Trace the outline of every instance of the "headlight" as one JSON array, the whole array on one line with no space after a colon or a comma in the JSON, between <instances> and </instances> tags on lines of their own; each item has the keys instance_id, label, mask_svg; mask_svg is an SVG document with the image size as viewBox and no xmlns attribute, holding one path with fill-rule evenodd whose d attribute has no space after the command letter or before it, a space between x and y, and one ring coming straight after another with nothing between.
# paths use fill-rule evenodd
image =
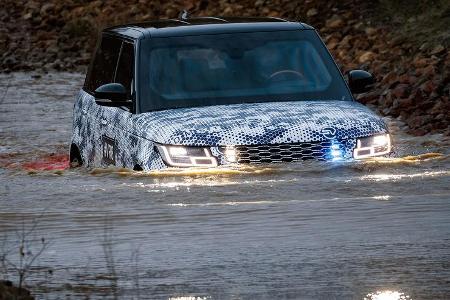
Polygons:
<instances>
[{"instance_id":1,"label":"headlight","mask_svg":"<svg viewBox=\"0 0 450 300\"><path fill-rule=\"evenodd\" d=\"M211 155L209 148L201 147L193 147L173 145L157 145L157 148L162 157L164 162L169 166L182 167L214 167L218 165L216 158Z\"/></svg>"},{"instance_id":2,"label":"headlight","mask_svg":"<svg viewBox=\"0 0 450 300\"><path fill-rule=\"evenodd\" d=\"M356 148L354 150L354 159L358 159L375 156L383 155L387 154L391 152L391 142L389 134L379 134L381 135L376 135L368 137L358 139Z\"/></svg>"}]
</instances>

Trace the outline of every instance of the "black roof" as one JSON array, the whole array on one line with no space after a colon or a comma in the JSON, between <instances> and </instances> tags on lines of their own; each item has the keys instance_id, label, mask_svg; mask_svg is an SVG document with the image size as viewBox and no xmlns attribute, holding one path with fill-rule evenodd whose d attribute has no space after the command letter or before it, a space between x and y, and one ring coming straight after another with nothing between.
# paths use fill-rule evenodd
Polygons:
<instances>
[{"instance_id":1,"label":"black roof","mask_svg":"<svg viewBox=\"0 0 450 300\"><path fill-rule=\"evenodd\" d=\"M118 34L130 38L137 39L147 37L181 36L205 34L212 34L238 32L267 31L296 30L315 29L304 23L289 21L284 19L271 17L265 18L254 17L250 18L226 17L196 17L194 18L166 19L139 23L133 23L106 28L103 32L108 32Z\"/></svg>"}]
</instances>

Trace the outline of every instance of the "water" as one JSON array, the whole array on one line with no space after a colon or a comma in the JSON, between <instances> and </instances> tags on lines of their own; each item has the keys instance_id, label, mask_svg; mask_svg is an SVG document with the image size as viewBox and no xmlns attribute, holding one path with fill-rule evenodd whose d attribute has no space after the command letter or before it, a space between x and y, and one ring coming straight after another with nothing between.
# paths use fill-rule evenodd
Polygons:
<instances>
[{"instance_id":1,"label":"water","mask_svg":"<svg viewBox=\"0 0 450 300\"><path fill-rule=\"evenodd\" d=\"M283 165L200 171L159 172L144 174L119 169L65 170L71 127L72 104L84 77L79 74L55 73L36 78L26 72L0 76L0 166L0 248L14 264L18 262L18 239L23 231L35 227L28 237L33 255L40 249L42 236L50 243L31 268L26 283L40 299L112 298L114 293L125 299L413 299L450 299L450 179L449 138L438 135L416 138L402 133L402 124L388 119L397 146L397 157L358 163ZM17 281L17 273L9 266L7 272L0 267L0 275ZM103 252L109 249L109 269Z\"/></svg>"}]
</instances>

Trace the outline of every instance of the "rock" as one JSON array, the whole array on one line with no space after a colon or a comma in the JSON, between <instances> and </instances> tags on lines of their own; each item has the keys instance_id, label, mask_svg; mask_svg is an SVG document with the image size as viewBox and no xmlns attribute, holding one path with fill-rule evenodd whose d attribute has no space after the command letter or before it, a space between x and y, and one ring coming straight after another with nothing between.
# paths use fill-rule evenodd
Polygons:
<instances>
[{"instance_id":1,"label":"rock","mask_svg":"<svg viewBox=\"0 0 450 300\"><path fill-rule=\"evenodd\" d=\"M230 15L233 14L233 9L229 6L227 6L224 11L225 16L226 15Z\"/></svg>"},{"instance_id":2,"label":"rock","mask_svg":"<svg viewBox=\"0 0 450 300\"><path fill-rule=\"evenodd\" d=\"M398 81L401 83L405 83L405 84L409 83L410 78L411 77L407 75L409 74L404 73L406 74L403 74L398 77Z\"/></svg>"},{"instance_id":3,"label":"rock","mask_svg":"<svg viewBox=\"0 0 450 300\"><path fill-rule=\"evenodd\" d=\"M377 33L377 29L376 29L372 27L368 27L365 29L365 33L369 36L372 36L376 34Z\"/></svg>"},{"instance_id":4,"label":"rock","mask_svg":"<svg viewBox=\"0 0 450 300\"><path fill-rule=\"evenodd\" d=\"M438 100L434 105L430 111L431 114L440 115L448 111L450 104L450 103L447 105L446 106L442 100Z\"/></svg>"},{"instance_id":5,"label":"rock","mask_svg":"<svg viewBox=\"0 0 450 300\"><path fill-rule=\"evenodd\" d=\"M358 95L357 98L358 102L365 104L372 103L379 99L380 95L380 90L375 90L364 94Z\"/></svg>"},{"instance_id":6,"label":"rock","mask_svg":"<svg viewBox=\"0 0 450 300\"><path fill-rule=\"evenodd\" d=\"M422 120L421 116L412 116L408 118L407 117L406 122L410 128L419 128L422 124Z\"/></svg>"},{"instance_id":7,"label":"rock","mask_svg":"<svg viewBox=\"0 0 450 300\"><path fill-rule=\"evenodd\" d=\"M308 10L306 14L306 16L310 18L311 17L312 17L318 14L318 13L317 9L313 8L312 8Z\"/></svg>"},{"instance_id":8,"label":"rock","mask_svg":"<svg viewBox=\"0 0 450 300\"><path fill-rule=\"evenodd\" d=\"M428 94L432 93L434 91L435 87L435 85L432 80L429 80L419 86L420 90Z\"/></svg>"},{"instance_id":9,"label":"rock","mask_svg":"<svg viewBox=\"0 0 450 300\"><path fill-rule=\"evenodd\" d=\"M383 115L390 115L392 113L392 109L390 108L386 108L382 110Z\"/></svg>"},{"instance_id":10,"label":"rock","mask_svg":"<svg viewBox=\"0 0 450 300\"><path fill-rule=\"evenodd\" d=\"M337 47L339 43L335 41L331 41L333 42L327 43L327 47L329 50L333 50Z\"/></svg>"},{"instance_id":11,"label":"rock","mask_svg":"<svg viewBox=\"0 0 450 300\"><path fill-rule=\"evenodd\" d=\"M257 0L256 2L255 0L255 5L256 7L260 7L263 6L265 1L263 0Z\"/></svg>"},{"instance_id":12,"label":"rock","mask_svg":"<svg viewBox=\"0 0 450 300\"><path fill-rule=\"evenodd\" d=\"M365 26L366 25L362 22L356 22L353 26L354 29L358 31L362 30Z\"/></svg>"},{"instance_id":13,"label":"rock","mask_svg":"<svg viewBox=\"0 0 450 300\"><path fill-rule=\"evenodd\" d=\"M418 128L414 129L412 129L408 130L408 133L412 135L418 136L422 136L426 134L427 133L424 129Z\"/></svg>"},{"instance_id":14,"label":"rock","mask_svg":"<svg viewBox=\"0 0 450 300\"><path fill-rule=\"evenodd\" d=\"M14 56L8 56L10 57L6 57L3 61L3 65L12 68L10 67L16 66L18 62L17 61Z\"/></svg>"},{"instance_id":15,"label":"rock","mask_svg":"<svg viewBox=\"0 0 450 300\"><path fill-rule=\"evenodd\" d=\"M431 77L435 75L436 75L436 68L432 65L428 65L430 66L425 67L425 69L423 69L423 73L422 73L424 76Z\"/></svg>"},{"instance_id":16,"label":"rock","mask_svg":"<svg viewBox=\"0 0 450 300\"><path fill-rule=\"evenodd\" d=\"M387 90L386 95L382 95L378 98L377 102L379 105L380 106L385 107L389 107L393 105L393 98L391 92L391 90Z\"/></svg>"},{"instance_id":17,"label":"rock","mask_svg":"<svg viewBox=\"0 0 450 300\"><path fill-rule=\"evenodd\" d=\"M441 114L438 115L437 114L436 119L441 120L445 120L447 118L446 115L441 113Z\"/></svg>"},{"instance_id":18,"label":"rock","mask_svg":"<svg viewBox=\"0 0 450 300\"><path fill-rule=\"evenodd\" d=\"M22 17L24 20L28 20L32 18L32 13L30 12L26 14Z\"/></svg>"},{"instance_id":19,"label":"rock","mask_svg":"<svg viewBox=\"0 0 450 300\"><path fill-rule=\"evenodd\" d=\"M430 53L432 55L437 55L445 52L446 48L442 45L439 45L435 47Z\"/></svg>"},{"instance_id":20,"label":"rock","mask_svg":"<svg viewBox=\"0 0 450 300\"><path fill-rule=\"evenodd\" d=\"M394 71L390 71L392 72L387 73L383 78L381 82L383 84L387 85L391 85L396 82L397 82L398 78L398 76Z\"/></svg>"},{"instance_id":21,"label":"rock","mask_svg":"<svg viewBox=\"0 0 450 300\"><path fill-rule=\"evenodd\" d=\"M375 53L371 52L372 51L368 51L359 56L358 60L360 63L364 63L368 62L373 61L375 57Z\"/></svg>"},{"instance_id":22,"label":"rock","mask_svg":"<svg viewBox=\"0 0 450 300\"><path fill-rule=\"evenodd\" d=\"M49 14L47 13L55 8L55 5L52 3L47 3L45 4L41 7L40 12L41 15L44 15Z\"/></svg>"},{"instance_id":23,"label":"rock","mask_svg":"<svg viewBox=\"0 0 450 300\"><path fill-rule=\"evenodd\" d=\"M413 104L413 99L409 98L402 98L400 99L395 99L393 104L393 108L397 109L402 110L410 108L412 108Z\"/></svg>"},{"instance_id":24,"label":"rock","mask_svg":"<svg viewBox=\"0 0 450 300\"><path fill-rule=\"evenodd\" d=\"M340 16L336 15L334 15L331 19L326 22L326 27L328 27L332 29L342 28L345 24L345 22Z\"/></svg>"},{"instance_id":25,"label":"rock","mask_svg":"<svg viewBox=\"0 0 450 300\"><path fill-rule=\"evenodd\" d=\"M340 48L347 49L351 47L351 41L353 38L353 36L351 35L347 35L340 41L339 46Z\"/></svg>"}]
</instances>

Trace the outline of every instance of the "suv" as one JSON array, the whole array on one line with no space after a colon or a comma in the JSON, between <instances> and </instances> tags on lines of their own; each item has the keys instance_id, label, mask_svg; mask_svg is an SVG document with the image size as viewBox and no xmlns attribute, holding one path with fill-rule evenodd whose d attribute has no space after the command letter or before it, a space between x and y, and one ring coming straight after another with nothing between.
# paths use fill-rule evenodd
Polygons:
<instances>
[{"instance_id":1,"label":"suv","mask_svg":"<svg viewBox=\"0 0 450 300\"><path fill-rule=\"evenodd\" d=\"M366 107L354 100L352 93L366 92L375 81L369 73L359 70L349 71L348 86L317 32L310 25L273 18L226 18L202 17L173 19L111 27L103 31L84 83L74 106L73 133L70 151L71 164L94 167L111 165L139 170L150 170L171 167L215 167L219 165L294 162L312 159L329 161L358 159L388 154L391 150L391 142L385 123Z\"/></svg>"}]
</instances>

